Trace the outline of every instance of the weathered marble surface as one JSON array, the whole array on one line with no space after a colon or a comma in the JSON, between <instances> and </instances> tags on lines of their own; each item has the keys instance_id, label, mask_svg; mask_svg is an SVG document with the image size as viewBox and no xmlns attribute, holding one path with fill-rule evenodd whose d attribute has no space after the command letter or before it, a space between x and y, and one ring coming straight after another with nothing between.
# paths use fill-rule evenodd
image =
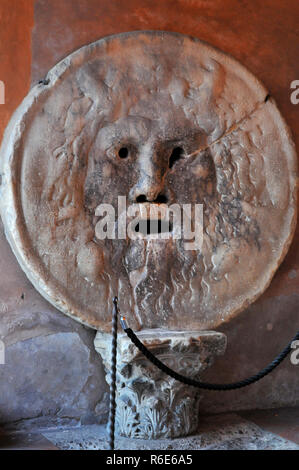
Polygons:
<instances>
[{"instance_id":1,"label":"weathered marble surface","mask_svg":"<svg viewBox=\"0 0 299 470\"><path fill-rule=\"evenodd\" d=\"M235 414L224 414L216 416L202 416L197 433L192 436L182 438L154 440L132 439L121 437L116 438L115 446L116 450L228 450L299 450L299 445L270 432L266 431L249 420L243 419L239 416ZM97 426L93 425L65 430L56 429L42 434L61 450L108 450L107 433L104 426Z\"/></svg>"},{"instance_id":2,"label":"weathered marble surface","mask_svg":"<svg viewBox=\"0 0 299 470\"><path fill-rule=\"evenodd\" d=\"M121 333L118 337L117 396L116 432L123 436L142 439L153 439L172 438L190 434L198 428L198 406L201 395L199 390L175 380L162 372L147 360L131 342L125 333ZM164 363L177 372L190 378L199 379L206 368L211 366L216 356L224 354L226 346L226 338L224 334L211 331L166 331L159 330L144 330L138 333L138 337L149 350ZM111 344L111 334L98 332L95 339L95 349L101 356L107 372L106 379L110 384Z\"/></svg>"},{"instance_id":3,"label":"weathered marble surface","mask_svg":"<svg viewBox=\"0 0 299 470\"><path fill-rule=\"evenodd\" d=\"M45 83L34 87L11 121L2 148L2 213L8 238L19 262L34 285L48 300L65 313L92 327L108 331L111 314L111 296L118 294L122 311L126 312L134 329L162 327L213 328L230 318L258 297L268 285L289 246L295 226L296 208L296 172L295 151L287 128L267 90L236 61L204 43L181 35L159 32L138 32L107 38L85 47L65 59L50 72ZM117 195L126 195L131 203L141 196L156 205L161 194L168 203L204 203L204 244L201 252L184 250L180 240L141 241L121 240L99 242L95 237L95 209L102 201L116 206ZM169 160L173 149L182 148L181 158L172 165ZM129 150L128 158L119 158L118 151L125 146Z\"/></svg>"}]
</instances>

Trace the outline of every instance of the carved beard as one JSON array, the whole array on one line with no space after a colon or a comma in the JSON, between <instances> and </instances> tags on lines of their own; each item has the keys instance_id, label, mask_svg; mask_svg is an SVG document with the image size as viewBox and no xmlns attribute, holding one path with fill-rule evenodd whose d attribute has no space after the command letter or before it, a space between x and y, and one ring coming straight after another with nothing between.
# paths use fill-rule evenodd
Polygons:
<instances>
[{"instance_id":1,"label":"carved beard","mask_svg":"<svg viewBox=\"0 0 299 470\"><path fill-rule=\"evenodd\" d=\"M197 285L200 285L201 279L200 265L199 261L200 255L195 251L186 251L183 246L184 240L175 240L171 237L166 240L129 240L123 262L131 285L135 306L135 314L142 326L145 318L149 322L149 317L152 318L150 328L160 327L151 312L159 312L159 316L165 321L173 314L174 304L177 308L181 301L183 303L189 302L192 295L192 281L196 280Z\"/></svg>"},{"instance_id":2,"label":"carved beard","mask_svg":"<svg viewBox=\"0 0 299 470\"><path fill-rule=\"evenodd\" d=\"M208 285L213 281L217 282L225 276L226 272L225 258L219 263L215 264L214 255L228 250L231 256L239 251L241 245L244 251L244 244L253 244L256 234L252 232L253 241L245 235L249 228L254 229L252 220L246 220L246 215L241 213L240 207L237 221L232 219L231 211L236 209L236 201L233 200L220 214L219 207L219 201L215 201L205 208L204 223L204 239L201 251L193 250L186 250L184 245L186 241L182 239L176 240L171 237L165 240L150 240L146 239L130 240L106 240L104 249L106 262L106 272L118 272L118 285L114 285L114 292L123 292L122 296L127 298L127 312L131 311L141 329L145 323L149 329L162 327L161 322L168 325L175 324L177 318L186 307L197 311L199 302L204 303L209 291ZM232 231L237 229L243 234L242 238ZM153 312L160 313L153 316ZM220 248L218 252L214 247Z\"/></svg>"}]
</instances>

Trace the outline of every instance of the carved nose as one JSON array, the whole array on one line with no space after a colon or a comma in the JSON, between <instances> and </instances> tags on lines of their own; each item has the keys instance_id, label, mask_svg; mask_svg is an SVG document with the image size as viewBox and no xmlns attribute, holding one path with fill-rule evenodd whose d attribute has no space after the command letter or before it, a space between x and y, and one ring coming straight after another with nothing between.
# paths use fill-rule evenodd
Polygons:
<instances>
[{"instance_id":1,"label":"carved nose","mask_svg":"<svg viewBox=\"0 0 299 470\"><path fill-rule=\"evenodd\" d=\"M134 203L145 202L166 202L166 200L158 200L162 198L166 199L162 194L164 185L163 180L163 176L164 170L162 160L159 159L155 150L154 145L145 144L140 153L138 161L139 165L139 173L137 182L131 190L129 196L130 201Z\"/></svg>"},{"instance_id":2,"label":"carved nose","mask_svg":"<svg viewBox=\"0 0 299 470\"><path fill-rule=\"evenodd\" d=\"M131 202L137 203L144 202L153 202L157 200L162 190L162 184L156 180L148 176L144 176L132 189L130 192L130 198Z\"/></svg>"}]
</instances>

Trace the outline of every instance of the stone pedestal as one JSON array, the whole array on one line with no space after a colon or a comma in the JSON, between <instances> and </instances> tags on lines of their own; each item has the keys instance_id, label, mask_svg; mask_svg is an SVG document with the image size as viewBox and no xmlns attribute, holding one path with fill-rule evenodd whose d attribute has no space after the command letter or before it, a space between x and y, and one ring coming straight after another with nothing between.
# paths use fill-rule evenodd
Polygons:
<instances>
[{"instance_id":1,"label":"stone pedestal","mask_svg":"<svg viewBox=\"0 0 299 470\"><path fill-rule=\"evenodd\" d=\"M199 390L175 380L162 372L146 359L132 343L124 332L118 334L117 399L116 431L119 435L131 438L153 439L178 437L193 433L198 427L198 406L201 394ZM226 347L226 338L224 334L211 331L173 331L157 329L138 331L138 337L152 353L171 368L181 374L198 380L206 368L212 365L215 356L224 354ZM111 334L98 332L95 339L95 350L101 355L107 373L106 378L109 384L110 378L111 348Z\"/></svg>"}]
</instances>

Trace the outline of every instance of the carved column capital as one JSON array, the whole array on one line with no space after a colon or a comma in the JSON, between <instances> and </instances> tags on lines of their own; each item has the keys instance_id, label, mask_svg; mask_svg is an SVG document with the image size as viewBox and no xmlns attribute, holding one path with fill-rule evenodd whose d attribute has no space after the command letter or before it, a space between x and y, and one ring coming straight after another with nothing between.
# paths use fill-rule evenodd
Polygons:
<instances>
[{"instance_id":1,"label":"carved column capital","mask_svg":"<svg viewBox=\"0 0 299 470\"><path fill-rule=\"evenodd\" d=\"M132 438L172 438L190 434L196 430L198 423L198 407L200 396L198 389L179 382L165 374L148 361L131 342L124 332L118 335L117 400L116 429L120 435ZM226 348L226 338L224 334L211 331L173 331L157 329L138 331L138 337L152 353L168 366L181 374L191 378L198 379L206 368L212 365L214 357L223 354ZM102 357L107 374L106 379L110 382L111 334L97 332L95 340L95 347Z\"/></svg>"}]
</instances>

